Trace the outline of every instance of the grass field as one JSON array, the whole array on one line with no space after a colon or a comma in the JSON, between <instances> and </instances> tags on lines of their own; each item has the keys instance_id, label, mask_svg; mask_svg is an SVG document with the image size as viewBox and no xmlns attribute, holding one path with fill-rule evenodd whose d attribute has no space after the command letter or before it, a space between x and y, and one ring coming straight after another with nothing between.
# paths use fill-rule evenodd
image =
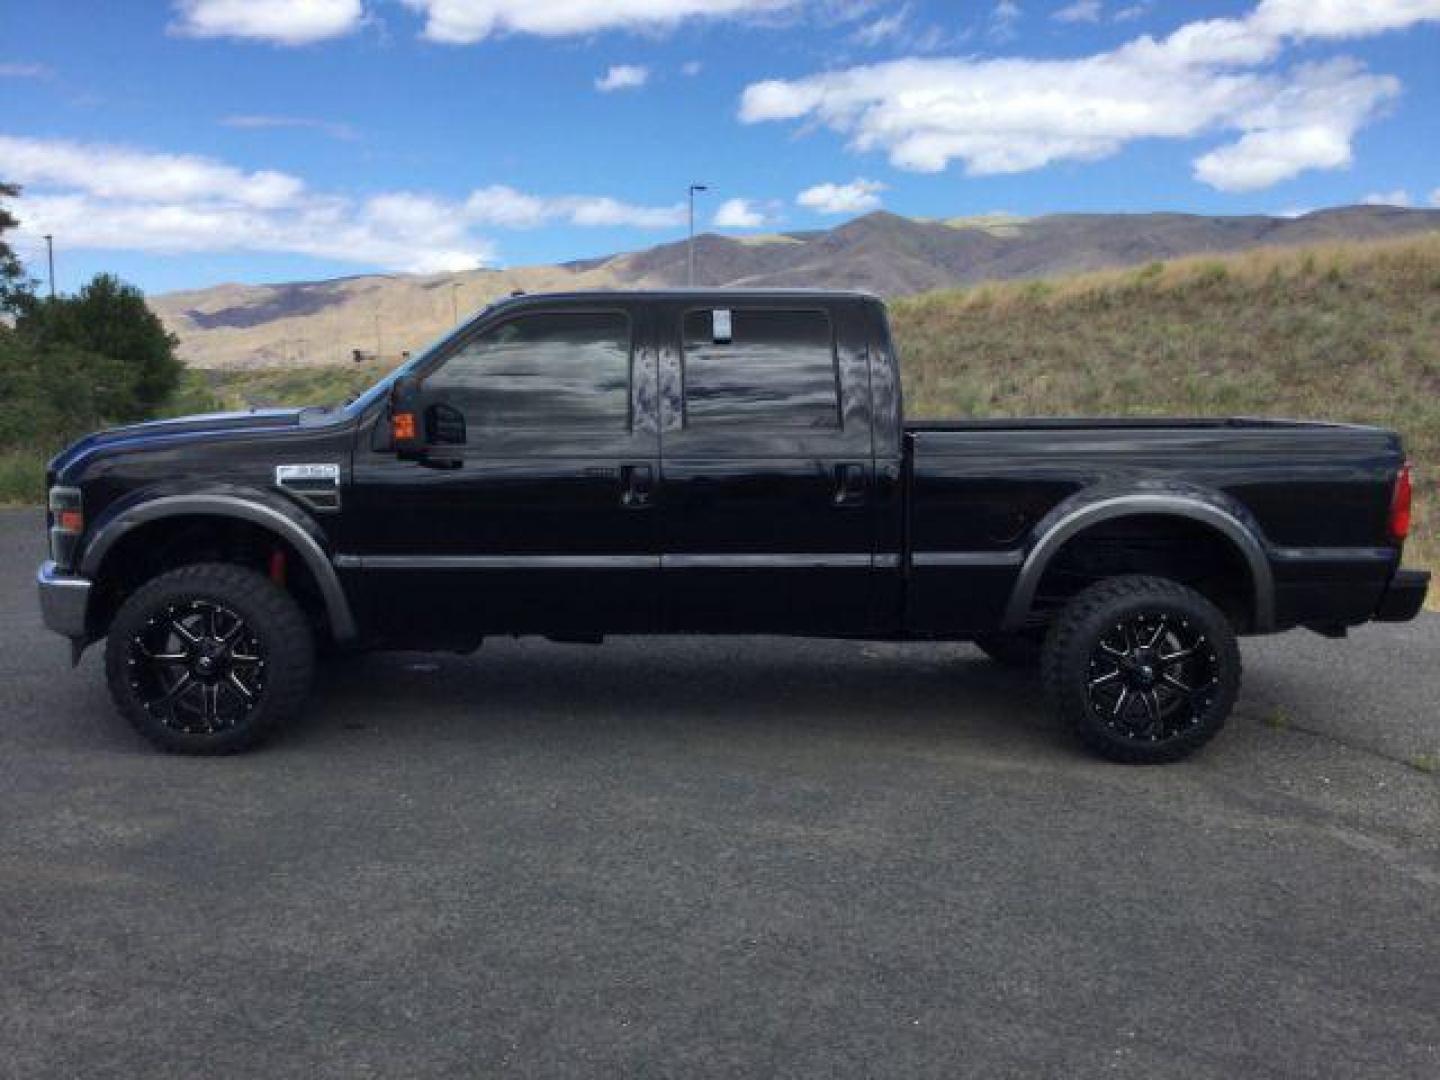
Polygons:
<instances>
[{"instance_id":1,"label":"grass field","mask_svg":"<svg viewBox=\"0 0 1440 1080\"><path fill-rule=\"evenodd\" d=\"M1241 255L1193 259L1047 281L990 285L899 300L892 305L910 415L964 417L1046 415L1244 415L1326 419L1380 424L1402 432L1417 467L1417 520L1407 562L1433 567L1440 563L1437 469L1440 465L1440 234L1395 241L1296 249L1265 249ZM381 367L350 364L327 368L189 371L175 411L340 402L379 378ZM40 466L25 454L0 454L0 498L37 500L43 480Z\"/></svg>"}]
</instances>

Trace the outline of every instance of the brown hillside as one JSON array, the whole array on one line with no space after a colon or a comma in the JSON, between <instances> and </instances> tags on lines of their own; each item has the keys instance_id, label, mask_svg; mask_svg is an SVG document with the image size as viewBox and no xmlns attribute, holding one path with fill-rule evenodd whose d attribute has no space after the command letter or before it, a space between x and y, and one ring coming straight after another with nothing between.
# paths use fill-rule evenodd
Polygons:
<instances>
[{"instance_id":1,"label":"brown hillside","mask_svg":"<svg viewBox=\"0 0 1440 1080\"><path fill-rule=\"evenodd\" d=\"M1130 265L1200 253L1216 253L1335 240L1366 240L1440 229L1440 212L1379 207L1353 207L1294 218L1215 217L1175 214L1065 214L1029 219L999 216L941 221L911 219L879 211L826 231L732 238L706 234L696 239L698 284L741 287L796 286L854 288L892 297L991 280L1025 279ZM191 366L212 367L332 364L349 360L354 349L391 358L419 347L451 325L455 318L513 290L595 289L677 285L686 279L686 246L682 241L622 255L561 265L425 276L373 275L319 282L256 286L231 285L159 296L151 304L181 341L181 355Z\"/></svg>"}]
</instances>

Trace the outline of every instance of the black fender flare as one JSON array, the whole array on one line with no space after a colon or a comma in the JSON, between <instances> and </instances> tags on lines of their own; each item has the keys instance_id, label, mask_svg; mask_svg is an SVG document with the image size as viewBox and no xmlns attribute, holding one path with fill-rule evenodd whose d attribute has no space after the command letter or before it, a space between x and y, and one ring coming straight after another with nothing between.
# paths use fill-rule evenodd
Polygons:
<instances>
[{"instance_id":1,"label":"black fender flare","mask_svg":"<svg viewBox=\"0 0 1440 1080\"><path fill-rule=\"evenodd\" d=\"M1275 617L1275 585L1271 563L1257 529L1243 520L1243 511L1233 510L1217 499L1206 494L1170 490L1107 495L1078 504L1063 504L1037 527L1038 538L1026 555L1008 601L1003 626L1008 630L1023 628L1032 606L1036 591L1051 560L1069 539L1099 522L1138 515L1179 517L1209 526L1232 543L1249 569L1254 600L1253 629L1261 634L1273 629Z\"/></svg>"},{"instance_id":2,"label":"black fender flare","mask_svg":"<svg viewBox=\"0 0 1440 1080\"><path fill-rule=\"evenodd\" d=\"M140 526L169 517L182 516L224 517L246 521L278 535L293 547L317 582L336 641L352 641L357 635L357 627L349 601L334 565L312 531L290 514L267 503L260 497L237 493L202 492L160 495L142 500L119 510L103 524L86 546L80 569L82 576L93 579L99 572L107 554L121 538Z\"/></svg>"}]
</instances>

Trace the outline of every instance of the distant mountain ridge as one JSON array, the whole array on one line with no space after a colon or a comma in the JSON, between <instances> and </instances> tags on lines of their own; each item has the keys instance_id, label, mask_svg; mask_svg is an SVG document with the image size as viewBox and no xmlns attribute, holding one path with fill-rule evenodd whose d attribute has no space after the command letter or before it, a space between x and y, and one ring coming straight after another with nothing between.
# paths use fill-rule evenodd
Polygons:
<instances>
[{"instance_id":1,"label":"distant mountain ridge","mask_svg":"<svg viewBox=\"0 0 1440 1080\"><path fill-rule=\"evenodd\" d=\"M695 237L697 286L846 288L899 296L993 280L1039 278L1208 253L1234 252L1261 246L1368 240L1440 230L1440 211L1356 205L1293 217L1242 216L1224 217L1169 213L1125 214L1060 214L1029 218L1000 215L942 220L908 218L880 210L831 229L734 237L706 234ZM634 252L553 265L435 275L367 275L323 281L252 286L230 285L154 296L150 305L181 341L181 357L196 367L306 365L347 362L355 350L388 357L417 348L451 326L458 317L512 291L662 287L685 283L688 245L681 240Z\"/></svg>"}]
</instances>

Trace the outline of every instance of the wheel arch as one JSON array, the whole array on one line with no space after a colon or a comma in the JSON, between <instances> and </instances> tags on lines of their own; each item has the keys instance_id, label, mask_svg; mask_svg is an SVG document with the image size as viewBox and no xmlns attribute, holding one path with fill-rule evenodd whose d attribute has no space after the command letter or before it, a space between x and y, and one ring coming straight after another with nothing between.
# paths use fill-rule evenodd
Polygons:
<instances>
[{"instance_id":1,"label":"wheel arch","mask_svg":"<svg viewBox=\"0 0 1440 1080\"><path fill-rule=\"evenodd\" d=\"M1221 540L1248 571L1252 606L1250 625L1254 631L1263 633L1274 627L1275 589L1272 567L1257 530L1242 519L1243 511L1236 511L1210 497L1197 493L1149 492L1105 496L1082 504L1059 508L1037 530L1038 538L1027 553L1007 603L1003 625L1008 631L1024 627L1035 603L1037 591L1048 567L1067 544L1100 524L1131 518L1175 519L1192 526L1201 526Z\"/></svg>"},{"instance_id":2,"label":"wheel arch","mask_svg":"<svg viewBox=\"0 0 1440 1080\"><path fill-rule=\"evenodd\" d=\"M338 641L354 640L358 630L348 598L334 566L317 536L314 526L297 519L297 514L274 507L260 497L237 493L211 492L155 496L122 508L102 524L86 546L79 569L82 576L98 582L104 580L107 559L138 530L173 519L213 519L229 523L238 521L273 536L298 557L316 585L333 636Z\"/></svg>"}]
</instances>

